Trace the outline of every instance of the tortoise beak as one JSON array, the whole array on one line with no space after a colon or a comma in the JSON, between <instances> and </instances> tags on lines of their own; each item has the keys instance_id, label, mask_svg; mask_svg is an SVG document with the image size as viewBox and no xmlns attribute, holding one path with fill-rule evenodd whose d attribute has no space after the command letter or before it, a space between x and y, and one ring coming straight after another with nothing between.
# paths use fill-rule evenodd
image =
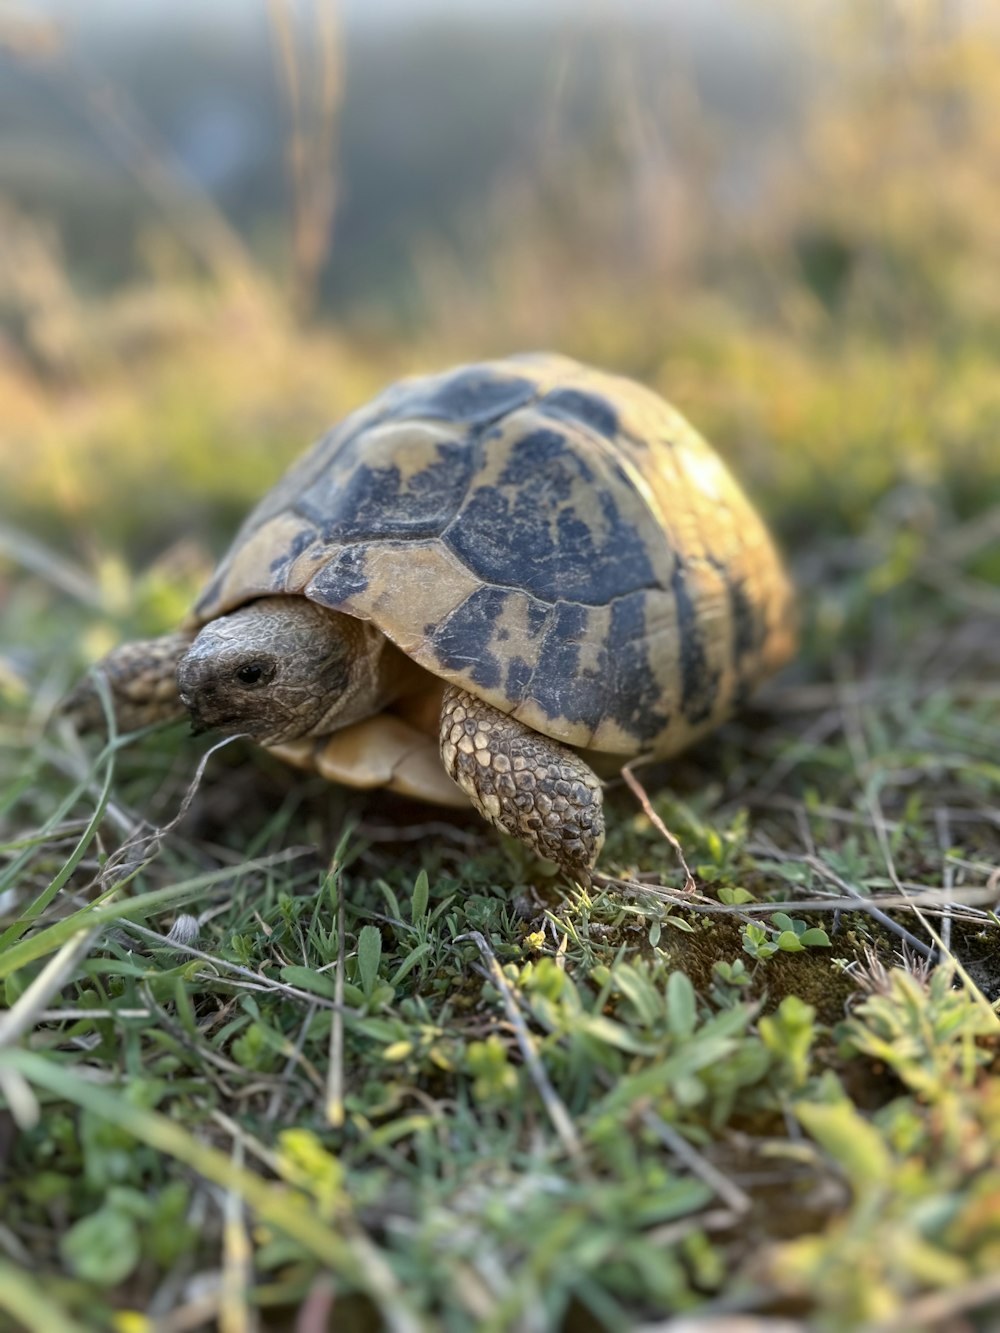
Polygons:
<instances>
[{"instance_id":1,"label":"tortoise beak","mask_svg":"<svg viewBox=\"0 0 1000 1333\"><path fill-rule=\"evenodd\" d=\"M220 728L224 728L229 720L225 717L216 715L206 715L205 711L199 708L197 695L181 695L181 699L188 711L191 725L190 734L195 737Z\"/></svg>"},{"instance_id":2,"label":"tortoise beak","mask_svg":"<svg viewBox=\"0 0 1000 1333\"><path fill-rule=\"evenodd\" d=\"M190 735L194 737L199 736L204 734L212 729L212 725L202 717L192 703L182 697L182 701L188 709L190 720Z\"/></svg>"},{"instance_id":3,"label":"tortoise beak","mask_svg":"<svg viewBox=\"0 0 1000 1333\"><path fill-rule=\"evenodd\" d=\"M187 709L191 724L190 731L191 736L199 736L211 730L214 724L207 721L197 706L197 694L192 691L180 691L181 704Z\"/></svg>"},{"instance_id":4,"label":"tortoise beak","mask_svg":"<svg viewBox=\"0 0 1000 1333\"><path fill-rule=\"evenodd\" d=\"M218 710L216 692L211 687L203 692L190 692L181 694L181 701L188 710L191 736L196 737L212 731L221 731L236 735L241 729L240 719L231 713Z\"/></svg>"},{"instance_id":5,"label":"tortoise beak","mask_svg":"<svg viewBox=\"0 0 1000 1333\"><path fill-rule=\"evenodd\" d=\"M218 710L212 706L216 701L217 692L212 681L199 680L196 671L191 669L190 654L179 665L177 674L178 690L181 703L187 711L191 725L191 736L198 736L216 728L226 720L218 715Z\"/></svg>"}]
</instances>

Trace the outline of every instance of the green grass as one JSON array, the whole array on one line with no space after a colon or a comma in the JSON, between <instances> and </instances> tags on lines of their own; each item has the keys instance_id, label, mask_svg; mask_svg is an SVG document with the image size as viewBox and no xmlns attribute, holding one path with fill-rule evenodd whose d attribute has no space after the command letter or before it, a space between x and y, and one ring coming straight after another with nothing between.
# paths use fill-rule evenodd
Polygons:
<instances>
[{"instance_id":1,"label":"green grass","mask_svg":"<svg viewBox=\"0 0 1000 1333\"><path fill-rule=\"evenodd\" d=\"M804 642L799 662L717 735L669 765L641 772L654 814L680 843L695 893L672 846L622 783L610 788L604 872L589 892L544 874L524 851L472 819L329 787L238 743L216 751L176 729L86 750L47 721L55 703L89 661L121 638L175 624L238 515L228 461L241 451L276 472L269 393L185 340L147 369L160 387L156 450L178 496L205 491L165 556L149 563L150 519L163 481L135 490L143 453L123 472L98 464L93 422L69 409L46 428L65 489L36 511L32 467L13 474L19 519L42 538L5 537L0 755L0 1091L0 1307L20 1327L142 1328L144 1314L235 1329L286 1325L292 1311L336 1314L338 1328L616 1329L685 1311L790 1314L818 1329L934 1327L944 1310L984 1328L996 1309L1000 1181L997 867L1000 863L1000 580L991 367L963 341L915 357L934 374L918 468L911 411L884 415L893 392L915 403L915 370L897 360L888 389L856 349L762 340L737 324L705 340L699 308L661 354L668 368L684 346L689 411L725 439L745 439L744 471L783 536L802 591ZM304 338L289 395L308 418L329 345ZM103 418L100 449L112 457L137 448L138 398L123 421ZM205 421L195 429L191 374L205 391ZM122 392L117 374L92 388L96 403ZM357 399L377 374L368 366L344 390ZM832 414L829 377L836 376L848 406Z\"/></svg>"},{"instance_id":2,"label":"green grass","mask_svg":"<svg viewBox=\"0 0 1000 1333\"><path fill-rule=\"evenodd\" d=\"M196 791L188 785L207 744L170 731L86 752L43 724L48 704L72 678L85 628L100 621L38 574L14 577L7 608L16 642L33 645L41 702L7 676L4 734L0 1067L6 1137L0 1240L12 1278L0 1286L0 1306L26 1327L144 1327L138 1312L172 1311L237 1328L283 1321L291 1309L337 1310L340 1328L617 1328L691 1309L805 1315L816 1328L921 1327L922 1301L985 1310L997 1301L1000 1085L989 1073L998 1049L996 867L1000 859L1000 697L991 673L1000 645L997 620L963 608L976 548L941 569L943 592L862 571L842 586L835 648L814 607L803 662L755 708L667 770L643 772L653 810L679 840L697 888L691 899L676 854L622 785L610 790L605 874L590 891L542 875L523 851L474 821L327 787L234 743L209 756ZM138 580L118 596L123 633L171 611L155 580ZM883 922L858 906L882 901Z\"/></svg>"}]
</instances>

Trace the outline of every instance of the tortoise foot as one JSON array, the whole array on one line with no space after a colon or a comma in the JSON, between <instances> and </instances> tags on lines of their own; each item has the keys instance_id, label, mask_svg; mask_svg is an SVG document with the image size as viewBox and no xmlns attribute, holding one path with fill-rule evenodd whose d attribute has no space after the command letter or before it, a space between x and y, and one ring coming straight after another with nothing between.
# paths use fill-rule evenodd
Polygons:
<instances>
[{"instance_id":1,"label":"tortoise foot","mask_svg":"<svg viewBox=\"0 0 1000 1333\"><path fill-rule=\"evenodd\" d=\"M447 772L486 820L525 843L537 854L552 861L574 877L586 881L605 841L601 783L594 772L573 750L533 730L458 687L448 686L443 695L440 737L442 758Z\"/></svg>"}]
</instances>

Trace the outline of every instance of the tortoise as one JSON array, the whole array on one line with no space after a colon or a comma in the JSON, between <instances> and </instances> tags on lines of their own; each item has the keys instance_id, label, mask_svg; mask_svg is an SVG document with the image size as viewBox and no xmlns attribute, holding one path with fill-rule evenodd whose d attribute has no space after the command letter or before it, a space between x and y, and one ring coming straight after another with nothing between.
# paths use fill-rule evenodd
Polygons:
<instances>
[{"instance_id":1,"label":"tortoise","mask_svg":"<svg viewBox=\"0 0 1000 1333\"><path fill-rule=\"evenodd\" d=\"M531 353L402 380L338 424L297 462L247 517L210 584L177 633L120 646L101 662L120 730L188 716L195 728L246 734L293 764L357 787L383 787L444 805L473 805L482 816L574 876L586 878L605 838L600 777L635 756L670 756L716 725L792 655L795 643L792 587L766 528L718 456L677 411L635 382L553 355ZM88 678L70 696L66 709L81 730L99 726L103 715L95 684Z\"/></svg>"}]
</instances>

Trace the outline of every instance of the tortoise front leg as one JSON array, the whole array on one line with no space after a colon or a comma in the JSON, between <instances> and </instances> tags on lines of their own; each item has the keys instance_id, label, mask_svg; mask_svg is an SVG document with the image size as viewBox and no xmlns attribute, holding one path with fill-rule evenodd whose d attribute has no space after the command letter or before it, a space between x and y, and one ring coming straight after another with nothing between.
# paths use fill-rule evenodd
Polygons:
<instances>
[{"instance_id":1,"label":"tortoise front leg","mask_svg":"<svg viewBox=\"0 0 1000 1333\"><path fill-rule=\"evenodd\" d=\"M107 681L118 729L124 733L156 723L178 720L189 716L179 696L176 678L177 665L192 644L193 636L183 631L153 639L128 642L115 649L93 667L92 671L101 673ZM61 711L81 733L97 731L104 727L104 712L92 674L88 673L62 702Z\"/></svg>"},{"instance_id":2,"label":"tortoise front leg","mask_svg":"<svg viewBox=\"0 0 1000 1333\"><path fill-rule=\"evenodd\" d=\"M443 695L440 734L441 754L447 772L485 818L573 876L587 880L605 839L601 783L593 771L572 749L533 730L458 687L447 685Z\"/></svg>"}]
</instances>

